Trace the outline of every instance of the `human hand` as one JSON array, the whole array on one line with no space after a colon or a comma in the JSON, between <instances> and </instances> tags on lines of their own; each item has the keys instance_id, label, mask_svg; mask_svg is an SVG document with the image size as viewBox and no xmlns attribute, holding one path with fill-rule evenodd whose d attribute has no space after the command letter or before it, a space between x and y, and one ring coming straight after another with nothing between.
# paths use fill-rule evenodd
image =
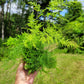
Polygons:
<instances>
[{"instance_id":1,"label":"human hand","mask_svg":"<svg viewBox=\"0 0 84 84\"><path fill-rule=\"evenodd\" d=\"M36 77L37 73L37 71L36 71L33 73L29 75L28 76L28 71L26 70L24 70L24 63L21 63L18 68L16 73L16 77L15 84L33 84L34 78Z\"/></svg>"}]
</instances>

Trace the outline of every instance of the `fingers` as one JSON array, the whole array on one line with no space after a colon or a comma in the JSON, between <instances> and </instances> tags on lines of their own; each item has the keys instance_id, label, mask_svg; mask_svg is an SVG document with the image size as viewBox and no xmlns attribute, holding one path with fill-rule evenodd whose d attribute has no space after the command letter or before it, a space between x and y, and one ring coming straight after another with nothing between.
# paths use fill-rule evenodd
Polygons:
<instances>
[{"instance_id":1,"label":"fingers","mask_svg":"<svg viewBox=\"0 0 84 84\"><path fill-rule=\"evenodd\" d=\"M36 72L29 74L31 75L28 75L28 71L23 69L25 68L24 67L25 63L20 63L20 65L18 67L16 74L16 82L18 80L19 81L23 81L28 83L29 84L33 84L34 79L36 76L38 72L39 71L34 71Z\"/></svg>"},{"instance_id":2,"label":"fingers","mask_svg":"<svg viewBox=\"0 0 84 84\"><path fill-rule=\"evenodd\" d=\"M34 77L37 75L38 71L35 71L33 74Z\"/></svg>"},{"instance_id":3,"label":"fingers","mask_svg":"<svg viewBox=\"0 0 84 84\"><path fill-rule=\"evenodd\" d=\"M16 75L16 79L23 80L25 80L26 74L24 70L24 63L20 63L17 70Z\"/></svg>"},{"instance_id":4,"label":"fingers","mask_svg":"<svg viewBox=\"0 0 84 84\"><path fill-rule=\"evenodd\" d=\"M26 76L28 76L33 77L33 78L37 75L38 71L34 71L36 72L29 74L31 75L28 75L28 71L23 69L25 68L24 67L25 63L20 63L19 68L18 66L17 73L21 72L19 73L24 72Z\"/></svg>"},{"instance_id":5,"label":"fingers","mask_svg":"<svg viewBox=\"0 0 84 84\"><path fill-rule=\"evenodd\" d=\"M28 84L33 84L34 79L36 76L38 72L36 70L35 72L31 74L28 76L27 77Z\"/></svg>"},{"instance_id":6,"label":"fingers","mask_svg":"<svg viewBox=\"0 0 84 84\"><path fill-rule=\"evenodd\" d=\"M35 71L35 72L29 75L30 77L35 78L38 72L39 71Z\"/></svg>"}]
</instances>

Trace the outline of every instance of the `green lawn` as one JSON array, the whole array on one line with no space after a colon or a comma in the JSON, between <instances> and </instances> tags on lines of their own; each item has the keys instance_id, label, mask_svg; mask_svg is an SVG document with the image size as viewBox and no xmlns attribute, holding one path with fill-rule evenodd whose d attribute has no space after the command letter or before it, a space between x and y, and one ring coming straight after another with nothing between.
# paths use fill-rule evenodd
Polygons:
<instances>
[{"instance_id":1,"label":"green lawn","mask_svg":"<svg viewBox=\"0 0 84 84\"><path fill-rule=\"evenodd\" d=\"M53 53L55 54L52 56L56 57L57 61L57 69L50 69L49 68L48 73L41 72L41 73L39 72L37 77L36 78L34 82L34 84L84 84L84 55L76 54L67 54L59 53L61 54L57 53ZM19 60L15 61L17 62L10 61L12 60L3 62L3 59L0 63L0 84L14 84L15 80L16 69L17 69L19 62Z\"/></svg>"}]
</instances>

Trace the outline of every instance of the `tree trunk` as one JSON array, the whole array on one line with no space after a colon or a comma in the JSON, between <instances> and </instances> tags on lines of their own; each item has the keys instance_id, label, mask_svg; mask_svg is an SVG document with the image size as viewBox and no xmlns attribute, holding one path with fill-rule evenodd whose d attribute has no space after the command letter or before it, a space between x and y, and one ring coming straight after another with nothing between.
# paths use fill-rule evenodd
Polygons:
<instances>
[{"instance_id":1,"label":"tree trunk","mask_svg":"<svg viewBox=\"0 0 84 84\"><path fill-rule=\"evenodd\" d=\"M11 27L11 16L10 18L11 14L11 0L10 0L9 5L10 3L9 14L9 24Z\"/></svg>"},{"instance_id":2,"label":"tree trunk","mask_svg":"<svg viewBox=\"0 0 84 84\"><path fill-rule=\"evenodd\" d=\"M4 4L2 4L2 42L4 39Z\"/></svg>"},{"instance_id":3,"label":"tree trunk","mask_svg":"<svg viewBox=\"0 0 84 84\"><path fill-rule=\"evenodd\" d=\"M6 20L8 20L7 15L8 17L8 12L9 6L8 8L9 4L7 2L7 7L6 16Z\"/></svg>"}]
</instances>

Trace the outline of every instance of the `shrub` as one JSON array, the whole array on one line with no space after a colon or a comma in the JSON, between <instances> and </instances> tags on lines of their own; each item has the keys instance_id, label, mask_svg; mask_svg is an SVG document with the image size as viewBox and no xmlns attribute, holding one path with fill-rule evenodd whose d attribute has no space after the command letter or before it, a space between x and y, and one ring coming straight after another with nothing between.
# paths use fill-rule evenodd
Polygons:
<instances>
[{"instance_id":1,"label":"shrub","mask_svg":"<svg viewBox=\"0 0 84 84\"><path fill-rule=\"evenodd\" d=\"M0 39L0 62L3 58L8 57L9 52L7 47L4 43L8 40L6 38L3 42L2 39Z\"/></svg>"},{"instance_id":2,"label":"shrub","mask_svg":"<svg viewBox=\"0 0 84 84\"><path fill-rule=\"evenodd\" d=\"M83 50L84 49L84 41L83 41L83 37L84 37L84 27L83 27L84 23L82 22L81 24L79 21L74 21L67 24L66 26L65 25L62 31L63 32L63 35L65 37L65 39L69 39L70 41L72 41L72 44L74 44L75 43L75 45L74 46L78 45L80 47L74 48L74 50L72 49L73 52L75 52L74 50L76 50L76 52L80 52L80 50ZM73 42L75 42L73 43ZM70 42L71 43L71 42ZM67 44L67 43L66 44ZM77 51L78 50L78 51Z\"/></svg>"},{"instance_id":3,"label":"shrub","mask_svg":"<svg viewBox=\"0 0 84 84\"><path fill-rule=\"evenodd\" d=\"M56 62L55 61L51 56L49 52L46 50L44 50L44 44L41 42L39 37L34 34L30 34L24 33L21 35L19 35L15 38L10 37L7 42L7 47L8 45L11 51L10 54L11 59L19 57L23 57L22 58L25 63L25 64L24 68L28 70L30 74L31 73L32 73L37 70L40 69L41 66L42 70L44 66L45 67L49 68L54 67Z\"/></svg>"},{"instance_id":4,"label":"shrub","mask_svg":"<svg viewBox=\"0 0 84 84\"><path fill-rule=\"evenodd\" d=\"M9 54L9 51L7 47L2 46L1 48L0 46L0 62L3 58L7 58Z\"/></svg>"},{"instance_id":5,"label":"shrub","mask_svg":"<svg viewBox=\"0 0 84 84\"><path fill-rule=\"evenodd\" d=\"M82 13L82 4L80 2L76 1L72 1L68 3L67 6L68 10L68 14L66 14L66 18L70 21L72 21L76 20L76 18L80 17Z\"/></svg>"}]
</instances>

